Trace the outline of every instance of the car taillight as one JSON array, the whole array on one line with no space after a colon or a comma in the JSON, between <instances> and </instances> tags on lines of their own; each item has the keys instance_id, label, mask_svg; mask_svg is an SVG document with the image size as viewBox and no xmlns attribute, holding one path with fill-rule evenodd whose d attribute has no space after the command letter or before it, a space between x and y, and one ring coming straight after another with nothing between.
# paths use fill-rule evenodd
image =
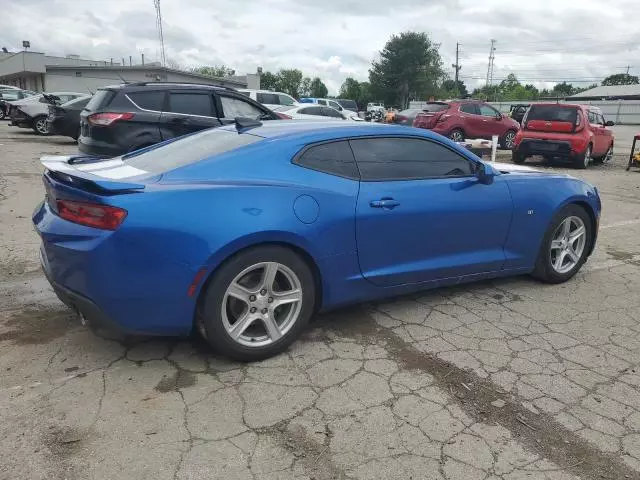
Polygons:
<instances>
[{"instance_id":1,"label":"car taillight","mask_svg":"<svg viewBox=\"0 0 640 480\"><path fill-rule=\"evenodd\" d=\"M72 222L91 227L106 230L116 230L127 216L127 211L120 208L105 205L65 200L57 200L58 215L62 218Z\"/></svg>"},{"instance_id":2,"label":"car taillight","mask_svg":"<svg viewBox=\"0 0 640 480\"><path fill-rule=\"evenodd\" d=\"M88 123L93 125L108 126L117 121L125 121L133 119L136 114L128 112L123 113L109 112L104 113L97 113L89 115L87 118Z\"/></svg>"},{"instance_id":3,"label":"car taillight","mask_svg":"<svg viewBox=\"0 0 640 480\"><path fill-rule=\"evenodd\" d=\"M582 114L579 110L578 112L577 110L576 121L574 128L574 132L579 132L583 130L584 129L584 125L582 121Z\"/></svg>"},{"instance_id":4,"label":"car taillight","mask_svg":"<svg viewBox=\"0 0 640 480\"><path fill-rule=\"evenodd\" d=\"M293 117L282 113L276 112L275 112L278 117L282 119L292 119Z\"/></svg>"}]
</instances>

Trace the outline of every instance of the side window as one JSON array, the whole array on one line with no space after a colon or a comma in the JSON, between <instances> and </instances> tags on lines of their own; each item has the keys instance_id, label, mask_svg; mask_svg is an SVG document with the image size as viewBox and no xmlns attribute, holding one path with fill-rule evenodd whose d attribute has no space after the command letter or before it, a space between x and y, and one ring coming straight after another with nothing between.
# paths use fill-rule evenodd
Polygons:
<instances>
[{"instance_id":1,"label":"side window","mask_svg":"<svg viewBox=\"0 0 640 480\"><path fill-rule=\"evenodd\" d=\"M341 113L332 108L328 107L324 107L322 108L323 114L324 116L343 119Z\"/></svg>"},{"instance_id":2,"label":"side window","mask_svg":"<svg viewBox=\"0 0 640 480\"><path fill-rule=\"evenodd\" d=\"M170 93L168 110L169 112L194 115L203 116L213 116L212 104L210 95L206 93Z\"/></svg>"},{"instance_id":3,"label":"side window","mask_svg":"<svg viewBox=\"0 0 640 480\"><path fill-rule=\"evenodd\" d=\"M333 101L329 101L329 106L339 111L343 108L337 103L338 102Z\"/></svg>"},{"instance_id":4,"label":"side window","mask_svg":"<svg viewBox=\"0 0 640 480\"><path fill-rule=\"evenodd\" d=\"M325 100L318 99L317 102L317 103L321 105L325 105L326 107L327 103Z\"/></svg>"},{"instance_id":5,"label":"side window","mask_svg":"<svg viewBox=\"0 0 640 480\"><path fill-rule=\"evenodd\" d=\"M597 120L598 118L598 123L602 125L605 125L605 119L603 115L602 114L598 114Z\"/></svg>"},{"instance_id":6,"label":"side window","mask_svg":"<svg viewBox=\"0 0 640 480\"><path fill-rule=\"evenodd\" d=\"M299 113L308 115L312 115L321 116L323 115L322 108L323 107L307 107L300 110Z\"/></svg>"},{"instance_id":7,"label":"side window","mask_svg":"<svg viewBox=\"0 0 640 480\"><path fill-rule=\"evenodd\" d=\"M267 113L256 106L240 98L232 97L224 95L219 96L222 105L224 118L228 118L245 117L253 119L259 119Z\"/></svg>"},{"instance_id":8,"label":"side window","mask_svg":"<svg viewBox=\"0 0 640 480\"><path fill-rule=\"evenodd\" d=\"M460 106L460 111L464 113L471 114L478 114L478 112L475 104L464 104Z\"/></svg>"},{"instance_id":9,"label":"side window","mask_svg":"<svg viewBox=\"0 0 640 480\"><path fill-rule=\"evenodd\" d=\"M257 93L257 101L263 104L279 105L279 98L277 94L269 93Z\"/></svg>"},{"instance_id":10,"label":"side window","mask_svg":"<svg viewBox=\"0 0 640 480\"><path fill-rule=\"evenodd\" d=\"M473 176L475 167L473 163L454 151L442 145L431 141L412 138L376 138L372 139L358 139L350 141L362 179L370 181L411 180L445 177L449 176L454 177Z\"/></svg>"},{"instance_id":11,"label":"side window","mask_svg":"<svg viewBox=\"0 0 640 480\"><path fill-rule=\"evenodd\" d=\"M294 159L294 163L304 167L333 175L355 179L359 178L358 170L351 150L347 141L340 141L312 146L307 149L300 155Z\"/></svg>"},{"instance_id":12,"label":"side window","mask_svg":"<svg viewBox=\"0 0 640 480\"><path fill-rule=\"evenodd\" d=\"M280 106L281 105L291 106L294 105L294 99L287 95L282 94L278 94L279 102Z\"/></svg>"},{"instance_id":13,"label":"side window","mask_svg":"<svg viewBox=\"0 0 640 480\"><path fill-rule=\"evenodd\" d=\"M596 124L598 123L596 115L593 111L589 110L587 112L588 116L588 120L590 124Z\"/></svg>"},{"instance_id":14,"label":"side window","mask_svg":"<svg viewBox=\"0 0 640 480\"><path fill-rule=\"evenodd\" d=\"M488 105L484 104L480 104L479 107L480 115L490 117L495 117L497 116L499 112L492 107Z\"/></svg>"},{"instance_id":15,"label":"side window","mask_svg":"<svg viewBox=\"0 0 640 480\"><path fill-rule=\"evenodd\" d=\"M142 109L156 111L162 111L164 107L165 91L140 91L138 92L131 92L127 94L127 97Z\"/></svg>"}]
</instances>

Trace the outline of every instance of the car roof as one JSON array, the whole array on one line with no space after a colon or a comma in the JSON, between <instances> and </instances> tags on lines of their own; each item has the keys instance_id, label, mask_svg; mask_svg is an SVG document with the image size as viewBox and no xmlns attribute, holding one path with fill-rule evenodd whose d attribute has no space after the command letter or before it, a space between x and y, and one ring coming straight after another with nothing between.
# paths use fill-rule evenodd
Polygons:
<instances>
[{"instance_id":1,"label":"car roof","mask_svg":"<svg viewBox=\"0 0 640 480\"><path fill-rule=\"evenodd\" d=\"M288 96L292 96L284 92L267 90L257 89L243 89L241 88L237 91L244 92L267 93L276 94L283 94Z\"/></svg>"},{"instance_id":2,"label":"car roof","mask_svg":"<svg viewBox=\"0 0 640 480\"><path fill-rule=\"evenodd\" d=\"M197 89L211 89L215 90L238 91L237 89L231 87L227 87L219 85L214 85L197 83L181 82L135 82L133 83L125 83L109 85L100 88L97 90L114 90L135 89L144 90L148 88L160 88L165 89L174 88L183 89L181 88L190 89L190 88Z\"/></svg>"},{"instance_id":3,"label":"car roof","mask_svg":"<svg viewBox=\"0 0 640 480\"><path fill-rule=\"evenodd\" d=\"M249 129L246 133L268 139L298 139L308 142L362 136L382 136L386 135L395 136L417 136L436 139L439 135L427 130L410 127L363 122L347 122L340 120L323 122L299 120L266 121L260 126ZM226 130L236 131L235 125L220 127Z\"/></svg>"}]
</instances>

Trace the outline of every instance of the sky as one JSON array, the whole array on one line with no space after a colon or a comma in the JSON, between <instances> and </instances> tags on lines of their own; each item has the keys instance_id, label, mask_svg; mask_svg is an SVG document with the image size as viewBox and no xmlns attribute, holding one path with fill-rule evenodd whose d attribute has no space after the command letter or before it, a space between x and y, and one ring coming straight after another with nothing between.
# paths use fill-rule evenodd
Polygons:
<instances>
[{"instance_id":1,"label":"sky","mask_svg":"<svg viewBox=\"0 0 640 480\"><path fill-rule=\"evenodd\" d=\"M483 85L486 79L490 40L496 39L494 84L513 72L524 83L532 83L541 88L563 80L582 86L597 82L612 73L640 74L640 5L634 0L538 0L534 2L510 2L503 0L161 0L166 58L172 64L186 67L223 64L236 70L238 74L256 72L257 67L274 72L281 68L299 68L307 77L319 76L329 88L330 94L336 94L345 78L351 76L362 81L367 80L369 67L392 34L409 30L426 32L434 43L439 44L445 70L453 77L457 42L460 50L461 79L471 88ZM147 61L159 59L154 0L0 0L1 23L0 44L12 51L20 51L23 39L31 41L31 50L54 55L78 54L85 58L104 60L132 57L139 62L141 52Z\"/></svg>"}]
</instances>

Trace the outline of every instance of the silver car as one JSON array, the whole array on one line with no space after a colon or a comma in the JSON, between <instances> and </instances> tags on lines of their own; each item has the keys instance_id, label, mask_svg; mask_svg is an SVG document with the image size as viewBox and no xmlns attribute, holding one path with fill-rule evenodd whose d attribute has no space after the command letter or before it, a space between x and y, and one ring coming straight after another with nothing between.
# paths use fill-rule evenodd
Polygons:
<instances>
[{"instance_id":1,"label":"silver car","mask_svg":"<svg viewBox=\"0 0 640 480\"><path fill-rule=\"evenodd\" d=\"M44 135L49 135L49 127L47 123L47 117L49 112L48 107L51 104L61 104L77 98L89 96L88 94L75 92L50 92L36 95L17 101L7 102L11 108L8 113L10 118L10 125L17 126L21 128L32 128L37 134Z\"/></svg>"}]
</instances>

